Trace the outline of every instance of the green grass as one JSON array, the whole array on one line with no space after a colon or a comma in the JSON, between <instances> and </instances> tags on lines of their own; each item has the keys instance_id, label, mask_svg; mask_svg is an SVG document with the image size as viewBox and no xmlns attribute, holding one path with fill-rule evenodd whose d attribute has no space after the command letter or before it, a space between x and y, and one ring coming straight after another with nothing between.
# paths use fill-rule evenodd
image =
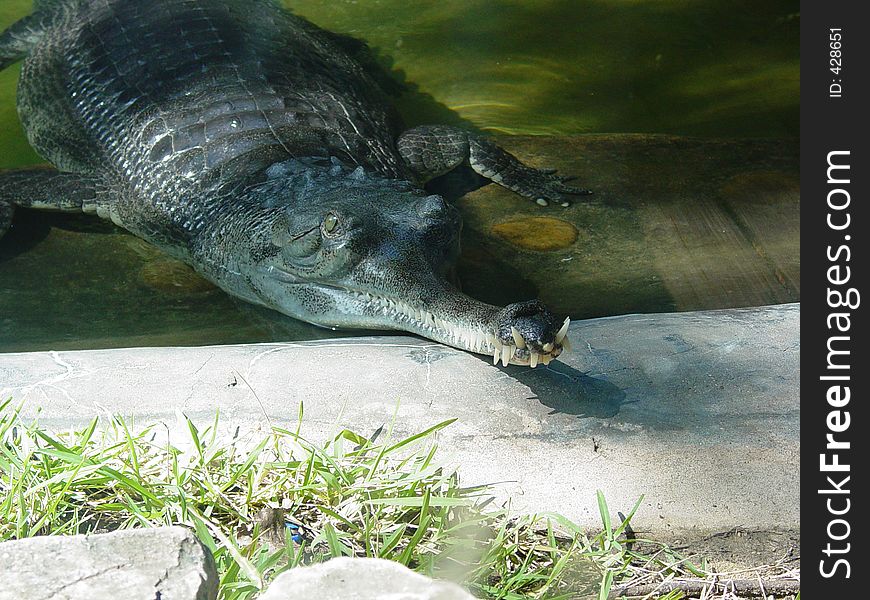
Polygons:
<instances>
[{"instance_id":1,"label":"green grass","mask_svg":"<svg viewBox=\"0 0 870 600\"><path fill-rule=\"evenodd\" d=\"M634 509L616 526L601 492L597 493L604 530L592 536L561 515L518 515L491 506L491 491L484 487L463 487L455 471L443 468L435 459L437 433L453 421L442 422L406 439L379 441L345 430L323 445L311 444L300 434L302 414L294 431L276 427L257 436L221 436L218 418L202 431L180 413L187 439L169 444L166 427L153 425L136 431L118 417L102 423L96 418L82 430L51 434L36 421L26 421L9 401L0 404L0 541L39 535L62 535L174 524L189 525L214 554L220 575L220 599L233 600L253 598L281 571L343 555L387 558L430 576L460 581L478 597L501 599L591 597L606 598L615 584L637 577L706 576L704 571L662 546L649 556L636 553L626 535Z\"/></svg>"}]
</instances>

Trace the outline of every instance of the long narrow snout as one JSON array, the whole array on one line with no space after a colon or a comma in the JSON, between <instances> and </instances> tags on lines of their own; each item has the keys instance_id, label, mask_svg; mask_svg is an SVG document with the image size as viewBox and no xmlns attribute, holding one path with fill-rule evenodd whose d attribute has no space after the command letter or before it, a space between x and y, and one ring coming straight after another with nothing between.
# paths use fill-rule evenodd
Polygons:
<instances>
[{"instance_id":1,"label":"long narrow snout","mask_svg":"<svg viewBox=\"0 0 870 600\"><path fill-rule=\"evenodd\" d=\"M398 307L394 318L403 324L403 329L442 343L471 352L491 356L495 365L501 361L505 366L509 364L535 366L540 363L547 364L568 349L567 331L571 319L559 321L544 305L537 301L518 303L503 307L483 303L449 287L439 299L423 306L415 306L408 304Z\"/></svg>"},{"instance_id":2,"label":"long narrow snout","mask_svg":"<svg viewBox=\"0 0 870 600\"><path fill-rule=\"evenodd\" d=\"M317 286L317 293L323 295L334 308L333 316L324 321L325 314L318 317L319 324L342 328L360 327L378 329L393 329L409 332L460 349L492 357L494 363L535 366L540 363L547 364L569 348L567 334L569 319L559 320L539 301L523 302L501 307L481 302L462 293L445 281L438 280L437 287L427 285L417 293L403 296L351 289L335 286ZM422 277L414 283L420 286ZM410 301L409 296L419 299Z\"/></svg>"},{"instance_id":3,"label":"long narrow snout","mask_svg":"<svg viewBox=\"0 0 870 600\"><path fill-rule=\"evenodd\" d=\"M257 302L313 324L333 328L393 329L413 333L463 350L486 355L503 364L528 365L547 364L566 350L568 321L559 319L537 300L501 307L481 302L462 293L447 280L458 257L461 220L458 210L439 196L406 189L383 190L397 184L372 180L368 190L365 177L347 183L344 179L321 195L319 209L308 214L296 209L281 214L272 228L283 235L271 238L280 252L268 248L255 252L268 257L257 262L246 280L252 283ZM319 173L329 184L333 175Z\"/></svg>"}]
</instances>

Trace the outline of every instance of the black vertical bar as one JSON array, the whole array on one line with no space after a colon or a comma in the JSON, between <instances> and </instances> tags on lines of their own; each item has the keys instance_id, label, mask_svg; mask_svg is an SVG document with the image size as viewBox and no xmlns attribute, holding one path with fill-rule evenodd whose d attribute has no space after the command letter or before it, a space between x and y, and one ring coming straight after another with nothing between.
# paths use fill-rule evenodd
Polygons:
<instances>
[{"instance_id":1,"label":"black vertical bar","mask_svg":"<svg viewBox=\"0 0 870 600\"><path fill-rule=\"evenodd\" d=\"M864 297L868 260L866 239L870 234L867 158L868 114L870 103L867 93L870 27L865 3L845 0L801 1L801 184L802 342L801 476L802 598L848 598L867 597L867 502L868 472L866 465L870 432L867 421L868 385L870 365L864 302L870 302L870 296Z\"/></svg>"}]
</instances>

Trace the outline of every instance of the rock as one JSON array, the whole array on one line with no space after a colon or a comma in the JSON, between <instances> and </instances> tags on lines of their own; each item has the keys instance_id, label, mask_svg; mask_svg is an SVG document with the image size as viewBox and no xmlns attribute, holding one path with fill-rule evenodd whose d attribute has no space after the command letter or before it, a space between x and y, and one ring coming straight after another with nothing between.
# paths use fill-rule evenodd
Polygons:
<instances>
[{"instance_id":1,"label":"rock","mask_svg":"<svg viewBox=\"0 0 870 600\"><path fill-rule=\"evenodd\" d=\"M492 226L493 233L515 246L521 249L546 252L568 248L575 243L578 237L578 230L574 225L563 220L549 217L527 217L505 221Z\"/></svg>"},{"instance_id":2,"label":"rock","mask_svg":"<svg viewBox=\"0 0 870 600\"><path fill-rule=\"evenodd\" d=\"M0 579L4 582L0 590L0 600L120 600L212 600L217 597L218 578L212 556L191 531L181 527L129 530L93 535L61 536L45 536L0 543Z\"/></svg>"},{"instance_id":3,"label":"rock","mask_svg":"<svg viewBox=\"0 0 870 600\"><path fill-rule=\"evenodd\" d=\"M319 565L295 569L279 574L259 600L296 600L304 598L354 600L374 600L388 598L392 600L473 600L473 596L457 585L449 582L437 581L416 573L396 562L373 558L355 558L339 557Z\"/></svg>"}]
</instances>

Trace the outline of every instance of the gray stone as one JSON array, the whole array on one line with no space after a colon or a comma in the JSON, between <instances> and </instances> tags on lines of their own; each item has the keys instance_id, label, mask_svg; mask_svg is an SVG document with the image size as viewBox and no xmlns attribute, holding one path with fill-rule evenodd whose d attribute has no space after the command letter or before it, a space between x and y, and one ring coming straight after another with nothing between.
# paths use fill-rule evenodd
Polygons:
<instances>
[{"instance_id":1,"label":"gray stone","mask_svg":"<svg viewBox=\"0 0 870 600\"><path fill-rule=\"evenodd\" d=\"M496 497L522 512L557 511L585 526L600 526L595 490L602 489L613 512L627 513L642 494L644 499L632 523L637 531L659 536L692 528L700 535L746 527L795 530L799 522L799 305L784 305L752 309L627 316L572 322L569 337L574 350L545 368L495 367L490 360L413 337L385 337L235 346L0 354L0 397L11 397L46 426L82 426L96 415L123 414L140 426L160 420L175 428L177 408L205 427L218 409L227 429L296 425L300 403L304 403L303 436L323 442L345 427L368 436L385 423L397 439L453 417L459 420L439 433L440 460L459 466L464 485L495 483ZM187 433L176 427L173 442L182 443Z\"/></svg>"},{"instance_id":2,"label":"gray stone","mask_svg":"<svg viewBox=\"0 0 870 600\"><path fill-rule=\"evenodd\" d=\"M156 600L212 600L217 597L218 580L213 559L208 551L189 530L179 527L130 530L94 535L62 536L45 536L0 543L0 600Z\"/></svg>"},{"instance_id":3,"label":"gray stone","mask_svg":"<svg viewBox=\"0 0 870 600\"><path fill-rule=\"evenodd\" d=\"M416 573L396 562L373 558L355 558L339 557L319 565L298 568L279 574L259 600L293 600L306 599L329 600L334 599L351 600L474 600L473 596L457 585L449 582L437 581Z\"/></svg>"}]
</instances>

